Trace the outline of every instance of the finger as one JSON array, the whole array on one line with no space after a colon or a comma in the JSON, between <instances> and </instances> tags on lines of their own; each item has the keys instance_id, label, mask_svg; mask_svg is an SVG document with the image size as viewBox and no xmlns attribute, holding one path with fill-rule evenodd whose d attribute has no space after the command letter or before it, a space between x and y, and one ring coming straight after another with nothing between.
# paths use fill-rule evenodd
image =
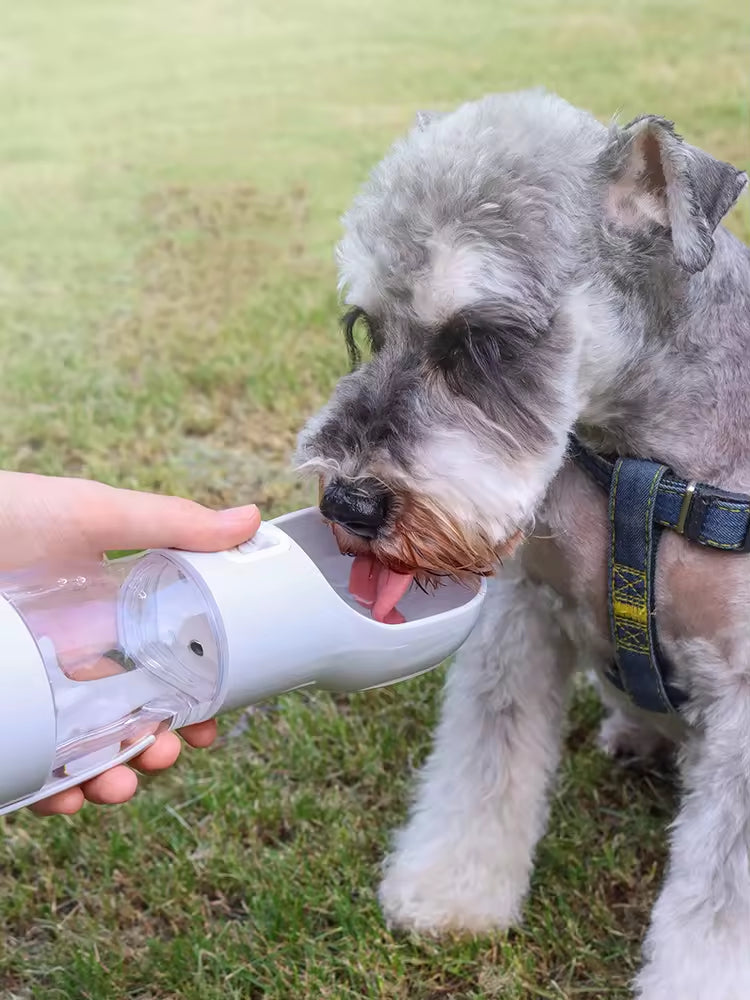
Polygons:
<instances>
[{"instance_id":1,"label":"finger","mask_svg":"<svg viewBox=\"0 0 750 1000\"><path fill-rule=\"evenodd\" d=\"M179 756L181 749L181 742L178 736L172 732L164 732L159 735L153 744L129 763L143 773L150 773L166 769L174 764Z\"/></svg>"},{"instance_id":2,"label":"finger","mask_svg":"<svg viewBox=\"0 0 750 1000\"><path fill-rule=\"evenodd\" d=\"M179 733L191 747L198 748L208 748L216 739L218 728L215 720L209 720L204 722L199 723L186 727Z\"/></svg>"},{"instance_id":3,"label":"finger","mask_svg":"<svg viewBox=\"0 0 750 1000\"><path fill-rule=\"evenodd\" d=\"M64 815L71 815L79 811L84 803L84 794L80 787L73 787L33 804L30 808L32 812L39 816Z\"/></svg>"},{"instance_id":4,"label":"finger","mask_svg":"<svg viewBox=\"0 0 750 1000\"><path fill-rule=\"evenodd\" d=\"M99 656L95 659L85 662L77 663L73 669L64 669L67 676L76 681L87 681L96 680L118 675L125 672L124 667L111 658ZM111 645L115 645L116 639L109 640ZM104 644L99 645L100 652Z\"/></svg>"},{"instance_id":5,"label":"finger","mask_svg":"<svg viewBox=\"0 0 750 1000\"><path fill-rule=\"evenodd\" d=\"M173 548L201 551L217 551L237 545L254 535L260 523L260 513L254 504L219 512L182 498L117 489L94 483L86 483L84 488L92 493L86 509L86 521L82 528L91 549L98 552L113 549Z\"/></svg>"},{"instance_id":6,"label":"finger","mask_svg":"<svg viewBox=\"0 0 750 1000\"><path fill-rule=\"evenodd\" d=\"M136 791L138 782L137 775L128 767L124 765L119 765L87 781L82 787L86 799L93 803L102 805L123 803L132 798Z\"/></svg>"}]
</instances>

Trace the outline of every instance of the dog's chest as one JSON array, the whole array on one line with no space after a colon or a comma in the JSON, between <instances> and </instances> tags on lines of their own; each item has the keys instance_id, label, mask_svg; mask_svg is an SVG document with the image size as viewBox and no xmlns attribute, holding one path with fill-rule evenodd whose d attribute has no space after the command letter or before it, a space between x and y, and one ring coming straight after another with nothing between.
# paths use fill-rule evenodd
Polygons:
<instances>
[{"instance_id":1,"label":"dog's chest","mask_svg":"<svg viewBox=\"0 0 750 1000\"><path fill-rule=\"evenodd\" d=\"M611 657L612 648L609 636L608 587L608 561L610 541L607 497L579 468L567 464L553 483L543 506L534 536L524 546L520 557L529 578L550 587L562 597L575 634L575 640L589 647L587 651L596 657ZM690 660L697 647L693 640L707 640L720 657L730 662L739 655L738 648L750 642L750 556L721 553L692 545L673 533L665 532L658 545L656 569L656 623L661 646L680 672L690 672ZM750 661L750 646L745 654Z\"/></svg>"}]
</instances>

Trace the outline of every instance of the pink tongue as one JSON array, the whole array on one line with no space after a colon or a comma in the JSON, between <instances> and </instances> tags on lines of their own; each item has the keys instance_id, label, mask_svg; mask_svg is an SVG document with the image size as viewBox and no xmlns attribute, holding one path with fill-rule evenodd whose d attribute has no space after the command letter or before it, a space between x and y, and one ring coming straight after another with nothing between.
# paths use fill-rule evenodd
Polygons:
<instances>
[{"instance_id":1,"label":"pink tongue","mask_svg":"<svg viewBox=\"0 0 750 1000\"><path fill-rule=\"evenodd\" d=\"M362 555L355 558L350 577L349 591L359 603L372 609L372 616L376 621L389 624L401 624L406 620L396 607L397 603L404 596L413 580L413 574L398 574L388 569L372 555Z\"/></svg>"}]
</instances>

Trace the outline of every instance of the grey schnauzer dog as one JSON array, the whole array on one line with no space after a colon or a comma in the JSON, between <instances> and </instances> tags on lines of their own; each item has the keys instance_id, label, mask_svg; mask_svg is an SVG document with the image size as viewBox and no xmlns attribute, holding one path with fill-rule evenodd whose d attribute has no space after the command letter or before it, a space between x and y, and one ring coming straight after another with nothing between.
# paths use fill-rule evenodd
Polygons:
<instances>
[{"instance_id":1,"label":"grey schnauzer dog","mask_svg":"<svg viewBox=\"0 0 750 1000\"><path fill-rule=\"evenodd\" d=\"M449 671L440 721L408 821L387 861L379 898L389 924L428 933L501 929L519 920L558 758L570 677L581 665L603 674L612 657L607 616L607 508L605 495L565 454L570 431L599 451L660 459L680 476L750 492L750 251L718 224L747 183L745 174L682 141L668 121L651 115L610 129L553 95L533 91L484 98L445 115L424 115L378 166L348 213L338 255L350 343L355 349L354 324L366 325L370 356L343 380L300 437L299 465L324 479L323 508L344 551L369 553L395 572L424 578L495 573L482 620ZM678 744L683 792L665 881L653 912L635 992L644 1000L748 1000L750 990L750 559L709 551L668 532L660 546L656 580L659 638L688 700L678 716L640 714L602 681L611 712L600 735L605 749L645 752L664 739Z\"/></svg>"}]
</instances>

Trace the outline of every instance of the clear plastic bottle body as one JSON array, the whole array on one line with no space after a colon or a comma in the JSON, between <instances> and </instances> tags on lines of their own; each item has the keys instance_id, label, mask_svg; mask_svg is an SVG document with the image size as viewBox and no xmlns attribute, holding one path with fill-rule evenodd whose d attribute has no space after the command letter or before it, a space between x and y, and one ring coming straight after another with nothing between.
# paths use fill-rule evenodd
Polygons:
<instances>
[{"instance_id":1,"label":"clear plastic bottle body","mask_svg":"<svg viewBox=\"0 0 750 1000\"><path fill-rule=\"evenodd\" d=\"M70 566L0 575L0 691L0 815L90 777L144 749L160 729L175 728L297 689L314 686L333 691L355 691L397 682L435 666L455 651L475 626L486 590L484 583L471 588L448 582L435 596L418 590L404 598L405 623L388 625L376 621L347 598L351 562L340 550L317 509L309 508L261 525L255 537L233 549L214 553L158 551L104 565Z\"/></svg>"},{"instance_id":2,"label":"clear plastic bottle body","mask_svg":"<svg viewBox=\"0 0 750 1000\"><path fill-rule=\"evenodd\" d=\"M0 575L0 592L20 616L36 644L45 669L54 707L55 748L45 788L49 793L127 756L129 749L148 744L158 732L210 717L219 697L224 667L221 623L210 600L182 566L161 551L105 563L26 570Z\"/></svg>"}]
</instances>

